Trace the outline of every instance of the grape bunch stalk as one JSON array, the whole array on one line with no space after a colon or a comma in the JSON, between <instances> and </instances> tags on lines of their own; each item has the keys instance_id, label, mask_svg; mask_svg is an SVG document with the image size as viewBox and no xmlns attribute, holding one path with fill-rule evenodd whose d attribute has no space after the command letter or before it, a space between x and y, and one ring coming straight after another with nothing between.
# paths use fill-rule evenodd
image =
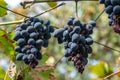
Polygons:
<instances>
[{"instance_id":1,"label":"grape bunch stalk","mask_svg":"<svg viewBox=\"0 0 120 80\"><path fill-rule=\"evenodd\" d=\"M40 51L42 47L46 47L44 48L48 47L49 40L51 37L51 33L54 32L54 27L50 25L50 21L48 20L41 20L37 18L32 17L30 18L24 22L20 24L16 27L15 33L13 39L17 42L17 46L15 48L16 53L17 51L16 58L16 59L20 61L23 60L25 63L26 64L30 65L33 69L34 68L38 65L38 60L41 60L42 58L42 53Z\"/></svg>"},{"instance_id":2,"label":"grape bunch stalk","mask_svg":"<svg viewBox=\"0 0 120 80\"><path fill-rule=\"evenodd\" d=\"M112 26L113 30L117 33L120 34L120 0L99 0L100 5L101 4L104 4L105 6L105 11L108 15L109 21L109 25Z\"/></svg>"},{"instance_id":3,"label":"grape bunch stalk","mask_svg":"<svg viewBox=\"0 0 120 80\"><path fill-rule=\"evenodd\" d=\"M93 43L93 40L91 36L89 36L93 33L93 29L96 25L96 22L95 21L91 21L87 23L81 22L80 20L73 17L70 17L68 20L66 25L62 28L56 29L53 34L54 34L54 37L56 37L59 44L63 43L64 41L64 46L65 50L64 51L64 56L69 60L67 61L71 61L73 62L75 67L77 68L78 72L83 73L85 66L88 62L87 57L88 59L88 54L91 53L92 53L92 49L90 45L94 44Z\"/></svg>"}]
</instances>

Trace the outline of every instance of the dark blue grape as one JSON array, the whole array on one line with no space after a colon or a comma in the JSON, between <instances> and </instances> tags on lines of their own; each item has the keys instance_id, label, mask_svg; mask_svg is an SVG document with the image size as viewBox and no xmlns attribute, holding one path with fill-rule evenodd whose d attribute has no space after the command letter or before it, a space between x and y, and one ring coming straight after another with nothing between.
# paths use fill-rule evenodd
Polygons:
<instances>
[{"instance_id":1,"label":"dark blue grape","mask_svg":"<svg viewBox=\"0 0 120 80\"><path fill-rule=\"evenodd\" d=\"M42 28L41 29L42 25L40 22L38 22L34 24L34 28L37 30L41 30Z\"/></svg>"},{"instance_id":2,"label":"dark blue grape","mask_svg":"<svg viewBox=\"0 0 120 80\"><path fill-rule=\"evenodd\" d=\"M22 59L24 55L25 54L19 53L18 53L16 57L16 60L22 60Z\"/></svg>"},{"instance_id":3,"label":"dark blue grape","mask_svg":"<svg viewBox=\"0 0 120 80\"><path fill-rule=\"evenodd\" d=\"M113 11L113 7L114 6L111 5L107 6L105 10L107 14L111 14Z\"/></svg>"},{"instance_id":4,"label":"dark blue grape","mask_svg":"<svg viewBox=\"0 0 120 80\"><path fill-rule=\"evenodd\" d=\"M120 0L111 0L111 4L114 5L120 5Z\"/></svg>"},{"instance_id":5,"label":"dark blue grape","mask_svg":"<svg viewBox=\"0 0 120 80\"><path fill-rule=\"evenodd\" d=\"M20 37L21 39L20 31L16 31L15 36L14 34L13 40L17 41Z\"/></svg>"},{"instance_id":6,"label":"dark blue grape","mask_svg":"<svg viewBox=\"0 0 120 80\"><path fill-rule=\"evenodd\" d=\"M101 4L104 4L105 0L99 0L100 5Z\"/></svg>"},{"instance_id":7,"label":"dark blue grape","mask_svg":"<svg viewBox=\"0 0 120 80\"><path fill-rule=\"evenodd\" d=\"M28 26L27 31L30 33L34 32L35 30L33 26Z\"/></svg>"},{"instance_id":8,"label":"dark blue grape","mask_svg":"<svg viewBox=\"0 0 120 80\"><path fill-rule=\"evenodd\" d=\"M17 52L21 52L21 47L20 46L16 46L14 50Z\"/></svg>"},{"instance_id":9,"label":"dark blue grape","mask_svg":"<svg viewBox=\"0 0 120 80\"><path fill-rule=\"evenodd\" d=\"M33 54L35 54L39 51L35 48L31 48L31 53Z\"/></svg>"},{"instance_id":10,"label":"dark blue grape","mask_svg":"<svg viewBox=\"0 0 120 80\"><path fill-rule=\"evenodd\" d=\"M29 54L28 57L29 60L33 60L34 58L34 54Z\"/></svg>"},{"instance_id":11,"label":"dark blue grape","mask_svg":"<svg viewBox=\"0 0 120 80\"><path fill-rule=\"evenodd\" d=\"M50 21L48 20L44 20L44 24L45 26L49 26L50 25Z\"/></svg>"},{"instance_id":12,"label":"dark blue grape","mask_svg":"<svg viewBox=\"0 0 120 80\"><path fill-rule=\"evenodd\" d=\"M23 23L19 26L24 30L27 28L27 24Z\"/></svg>"},{"instance_id":13,"label":"dark blue grape","mask_svg":"<svg viewBox=\"0 0 120 80\"><path fill-rule=\"evenodd\" d=\"M105 0L105 4L106 6L111 5L111 0Z\"/></svg>"},{"instance_id":14,"label":"dark blue grape","mask_svg":"<svg viewBox=\"0 0 120 80\"><path fill-rule=\"evenodd\" d=\"M72 43L70 47L70 48L72 51L76 51L78 49L78 45L76 43Z\"/></svg>"},{"instance_id":15,"label":"dark blue grape","mask_svg":"<svg viewBox=\"0 0 120 80\"><path fill-rule=\"evenodd\" d=\"M49 26L49 32L52 32L50 33L54 32L54 27L53 26Z\"/></svg>"},{"instance_id":16,"label":"dark blue grape","mask_svg":"<svg viewBox=\"0 0 120 80\"><path fill-rule=\"evenodd\" d=\"M120 12L120 6L118 5L116 5L113 9L114 14L119 14Z\"/></svg>"},{"instance_id":17,"label":"dark blue grape","mask_svg":"<svg viewBox=\"0 0 120 80\"><path fill-rule=\"evenodd\" d=\"M39 61L40 60L42 59L42 55L39 51L36 55L36 57Z\"/></svg>"},{"instance_id":18,"label":"dark blue grape","mask_svg":"<svg viewBox=\"0 0 120 80\"><path fill-rule=\"evenodd\" d=\"M93 44L93 39L91 38L87 38L85 39L87 44L89 45Z\"/></svg>"},{"instance_id":19,"label":"dark blue grape","mask_svg":"<svg viewBox=\"0 0 120 80\"><path fill-rule=\"evenodd\" d=\"M45 42L41 39L40 39L36 41L36 45L38 46L42 46L44 43Z\"/></svg>"},{"instance_id":20,"label":"dark blue grape","mask_svg":"<svg viewBox=\"0 0 120 80\"><path fill-rule=\"evenodd\" d=\"M20 33L22 37L28 37L28 33L27 30L22 30Z\"/></svg>"},{"instance_id":21,"label":"dark blue grape","mask_svg":"<svg viewBox=\"0 0 120 80\"><path fill-rule=\"evenodd\" d=\"M28 55L24 55L22 58L23 62L24 61L28 60Z\"/></svg>"},{"instance_id":22,"label":"dark blue grape","mask_svg":"<svg viewBox=\"0 0 120 80\"><path fill-rule=\"evenodd\" d=\"M96 22L94 21L90 21L87 23L93 26L91 27L95 27L96 26Z\"/></svg>"},{"instance_id":23,"label":"dark blue grape","mask_svg":"<svg viewBox=\"0 0 120 80\"><path fill-rule=\"evenodd\" d=\"M58 37L61 36L64 31L64 29L62 28L58 28L60 29L55 30L53 34L54 34L54 37Z\"/></svg>"},{"instance_id":24,"label":"dark blue grape","mask_svg":"<svg viewBox=\"0 0 120 80\"><path fill-rule=\"evenodd\" d=\"M74 19L73 21L73 25L76 26L81 26L81 23L79 19Z\"/></svg>"},{"instance_id":25,"label":"dark blue grape","mask_svg":"<svg viewBox=\"0 0 120 80\"><path fill-rule=\"evenodd\" d=\"M77 42L81 39L80 38L79 34L76 34L76 33L72 35L72 42Z\"/></svg>"},{"instance_id":26,"label":"dark blue grape","mask_svg":"<svg viewBox=\"0 0 120 80\"><path fill-rule=\"evenodd\" d=\"M49 41L45 39L43 40L44 42L43 43L43 47L48 47L48 45Z\"/></svg>"},{"instance_id":27,"label":"dark blue grape","mask_svg":"<svg viewBox=\"0 0 120 80\"><path fill-rule=\"evenodd\" d=\"M30 45L34 45L35 44L35 40L33 38L29 38L28 42L26 42Z\"/></svg>"},{"instance_id":28,"label":"dark blue grape","mask_svg":"<svg viewBox=\"0 0 120 80\"><path fill-rule=\"evenodd\" d=\"M71 26L72 24L73 26L73 20L71 19L69 19L67 23L67 25Z\"/></svg>"},{"instance_id":29,"label":"dark blue grape","mask_svg":"<svg viewBox=\"0 0 120 80\"><path fill-rule=\"evenodd\" d=\"M34 32L30 34L30 38L37 39L38 38L38 34Z\"/></svg>"},{"instance_id":30,"label":"dark blue grape","mask_svg":"<svg viewBox=\"0 0 120 80\"><path fill-rule=\"evenodd\" d=\"M25 45L26 41L25 43L25 39L21 38L17 40L17 44L20 46L21 46Z\"/></svg>"},{"instance_id":31,"label":"dark blue grape","mask_svg":"<svg viewBox=\"0 0 120 80\"><path fill-rule=\"evenodd\" d=\"M62 37L58 37L57 40L59 44L63 43L63 38Z\"/></svg>"},{"instance_id":32,"label":"dark blue grape","mask_svg":"<svg viewBox=\"0 0 120 80\"><path fill-rule=\"evenodd\" d=\"M23 47L22 50L23 53L26 53L27 52L27 48L25 47Z\"/></svg>"},{"instance_id":33,"label":"dark blue grape","mask_svg":"<svg viewBox=\"0 0 120 80\"><path fill-rule=\"evenodd\" d=\"M36 23L36 22L40 22L41 21L37 18L34 18L33 22Z\"/></svg>"}]
</instances>

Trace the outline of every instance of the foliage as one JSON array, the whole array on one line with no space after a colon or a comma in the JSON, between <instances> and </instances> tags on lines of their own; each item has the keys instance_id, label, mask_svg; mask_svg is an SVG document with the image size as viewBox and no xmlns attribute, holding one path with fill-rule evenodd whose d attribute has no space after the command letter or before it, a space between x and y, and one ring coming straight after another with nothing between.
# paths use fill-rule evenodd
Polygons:
<instances>
[{"instance_id":1,"label":"foliage","mask_svg":"<svg viewBox=\"0 0 120 80\"><path fill-rule=\"evenodd\" d=\"M0 16L3 16L7 14L7 10L6 10L2 8L0 8ZM7 8L7 4L4 0L0 0L0 6L2 6L6 8Z\"/></svg>"},{"instance_id":2,"label":"foliage","mask_svg":"<svg viewBox=\"0 0 120 80\"><path fill-rule=\"evenodd\" d=\"M22 62L20 62L16 61L15 56L16 54L13 49L16 44L16 42L12 40L12 39L16 25L2 25L4 26L0 26L0 63L2 63L2 59L6 61L7 60L9 65L6 65L0 64L0 79L3 80L5 76L5 74L8 68L4 67L7 66L7 67L11 64L8 62L13 61L16 65L17 69L16 70L16 74L14 78L14 80L20 75L25 80L56 80L83 80L99 80L115 71L117 71L116 69L118 68L120 64L120 60L119 53L107 48L100 45L94 43L92 47L93 48L93 52L89 57L89 63L84 72L81 76L72 65L74 64L72 64L67 62L65 58L63 58L59 64L55 67L54 66L54 65L60 58L63 55L64 49L63 45L58 45L56 39L52 38L51 37L50 43L48 48L42 48L43 56L42 60L39 61L39 65L34 69L32 69L28 66L27 66ZM119 43L120 39L118 34L115 34L111 27L108 26L108 18L107 14L103 14L99 19L98 23L97 21L97 26L94 30L94 34L92 35L95 41L99 42L116 49L119 50L120 43L119 45ZM75 6L74 2L68 2L67 5L45 14L39 17L40 18L47 19L51 20L51 23L59 28L64 26L66 22L66 21L70 16L74 16L75 14ZM89 1L91 2L86 1L82 1L78 3L78 11L79 17L82 22L87 22L90 20L95 20L96 18L103 9L105 7L102 5L98 5L98 1ZM17 8L11 9L17 12L21 12L25 14L25 15L29 15L33 16L37 14L42 11L46 10L51 7L53 7L58 4L56 2L54 3L51 2L47 4L40 4L32 6L28 9L23 10L20 6L15 7ZM17 15L10 13L6 15L7 10L0 8L0 16L2 16L0 19L1 23L3 23L7 21L14 21L22 19L19 15ZM7 4L3 1L5 0L0 0L0 5L7 7ZM120 80L119 76L114 76L110 78L112 79L110 80ZM8 74L6 80L10 80ZM22 71L22 74L17 72ZM19 10L19 11L16 10L20 9Z\"/></svg>"}]
</instances>

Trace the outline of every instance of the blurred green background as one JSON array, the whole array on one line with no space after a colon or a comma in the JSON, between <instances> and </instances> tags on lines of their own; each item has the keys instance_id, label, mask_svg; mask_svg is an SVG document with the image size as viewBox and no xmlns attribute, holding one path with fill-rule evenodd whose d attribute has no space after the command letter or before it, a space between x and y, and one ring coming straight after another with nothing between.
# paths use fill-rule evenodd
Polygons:
<instances>
[{"instance_id":1,"label":"blurred green background","mask_svg":"<svg viewBox=\"0 0 120 80\"><path fill-rule=\"evenodd\" d=\"M14 25L4 25L0 26L0 80L6 80L10 80L9 76L11 74L5 75L6 71L8 71L9 66L14 63L16 65L16 69L12 72L16 71L15 76L13 79L16 80L16 77L21 74L21 75L24 79L22 80L102 80L102 78L118 70L120 63L120 55L119 57L120 52L117 52L100 45L95 43L92 45L93 53L89 55L88 61L89 59L89 61L87 65L83 74L78 73L75 68L71 62L67 62L66 58L62 58L62 59L55 68L51 68L50 65L53 66L58 60L62 57L64 50L63 44L58 44L56 39L52 36L52 37L49 42L49 47L45 49L46 48L42 48L43 57L44 58L40 61L38 66L42 66L36 70L34 70L25 65L23 62L19 62L15 60L15 54L14 49L13 49L16 44L15 43L12 39L16 25L17 24L12 24ZM108 24L108 15L104 12L97 22L97 25L92 36L95 41L99 42L116 49L119 50L120 43L120 39L119 34L116 34L113 30ZM64 26L66 23L67 19L71 16L75 16L75 2L69 2L65 1L66 5L60 7L50 12L44 14L38 17L38 18L43 19L48 19L50 20L52 25L54 25L59 28ZM98 15L103 11L104 7L104 6L99 4L98 1L82 1L78 2L78 16L82 23L83 22L88 22L91 20L95 20ZM8 8L9 8L15 11L29 16L33 16L46 10L50 8L51 8L47 3L43 3L35 4L29 8L25 9L22 8L17 2L15 6L8 4ZM3 17L0 18L0 23L6 22L15 21L23 19L23 17L8 11L7 15ZM109 80L120 80L119 76L115 75L108 79ZM22 71L23 72L19 73L21 69L19 68L22 67ZM48 3L53 6L54 6L54 3ZM45 64L49 65L50 66L44 66ZM60 2L56 4L60 4L62 2ZM5 77L6 75L6 79L4 79Z\"/></svg>"}]
</instances>

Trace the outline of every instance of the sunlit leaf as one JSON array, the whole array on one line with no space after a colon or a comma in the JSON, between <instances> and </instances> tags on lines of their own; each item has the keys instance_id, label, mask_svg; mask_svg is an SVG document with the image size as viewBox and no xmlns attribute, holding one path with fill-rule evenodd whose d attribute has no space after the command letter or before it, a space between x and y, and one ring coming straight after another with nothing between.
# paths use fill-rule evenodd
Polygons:
<instances>
[{"instance_id":1,"label":"sunlit leaf","mask_svg":"<svg viewBox=\"0 0 120 80\"><path fill-rule=\"evenodd\" d=\"M55 2L47 2L47 4L51 7L53 7L57 5L57 3Z\"/></svg>"},{"instance_id":2,"label":"sunlit leaf","mask_svg":"<svg viewBox=\"0 0 120 80\"><path fill-rule=\"evenodd\" d=\"M2 68L0 68L0 80L2 79L3 80L3 79L8 80L12 80L10 78Z\"/></svg>"},{"instance_id":3,"label":"sunlit leaf","mask_svg":"<svg viewBox=\"0 0 120 80\"><path fill-rule=\"evenodd\" d=\"M0 43L4 46L5 52L6 54L13 55L14 54L14 50L11 43L6 39L5 38L0 36Z\"/></svg>"},{"instance_id":4,"label":"sunlit leaf","mask_svg":"<svg viewBox=\"0 0 120 80\"><path fill-rule=\"evenodd\" d=\"M0 78L4 78L5 75L5 71L1 68L0 69Z\"/></svg>"},{"instance_id":5,"label":"sunlit leaf","mask_svg":"<svg viewBox=\"0 0 120 80\"><path fill-rule=\"evenodd\" d=\"M7 14L7 10L4 9L0 7L0 17L3 16ZM7 8L7 5L5 1L4 0L0 0L0 6Z\"/></svg>"},{"instance_id":6,"label":"sunlit leaf","mask_svg":"<svg viewBox=\"0 0 120 80\"><path fill-rule=\"evenodd\" d=\"M103 62L100 62L94 65L90 65L89 67L90 71L100 77L103 77L107 75L111 72L111 70L107 63Z\"/></svg>"},{"instance_id":7,"label":"sunlit leaf","mask_svg":"<svg viewBox=\"0 0 120 80\"><path fill-rule=\"evenodd\" d=\"M54 70L52 69L48 69L50 70L42 71L38 72L38 75L41 76L47 80L48 80L51 73L53 73Z\"/></svg>"},{"instance_id":8,"label":"sunlit leaf","mask_svg":"<svg viewBox=\"0 0 120 80\"><path fill-rule=\"evenodd\" d=\"M40 65L44 64L47 60L49 57L47 55L43 54L42 57L42 58L39 62Z\"/></svg>"}]
</instances>

